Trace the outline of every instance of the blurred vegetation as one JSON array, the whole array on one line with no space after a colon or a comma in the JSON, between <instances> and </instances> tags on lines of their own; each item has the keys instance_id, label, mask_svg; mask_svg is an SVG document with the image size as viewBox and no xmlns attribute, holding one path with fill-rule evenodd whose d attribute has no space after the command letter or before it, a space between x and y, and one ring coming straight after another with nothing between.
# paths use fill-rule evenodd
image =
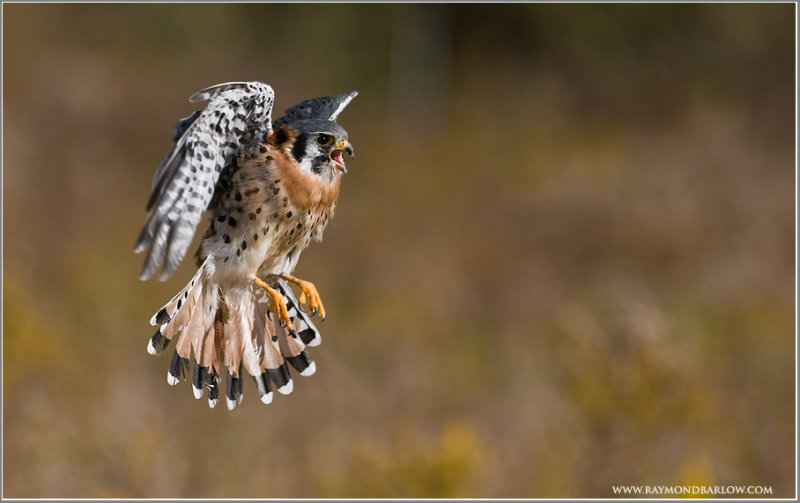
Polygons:
<instances>
[{"instance_id":1,"label":"blurred vegetation","mask_svg":"<svg viewBox=\"0 0 800 503\"><path fill-rule=\"evenodd\" d=\"M3 9L3 447L3 495L13 497L609 497L614 484L772 485L774 496L791 497L795 486L794 183L794 5L774 4L415 4L4 4ZM295 392L264 408L246 382L244 405L232 413L195 402L186 383L171 389L164 381L169 359L146 355L150 315L191 277L188 262L166 283L137 281L141 258L132 254L153 172L166 151L174 122L194 109L184 98L209 84L253 78L274 86L280 111L310 97L356 90L361 94L341 117L357 151L325 242L307 250L296 272L318 284L329 312L313 378L296 380Z\"/></svg>"}]
</instances>

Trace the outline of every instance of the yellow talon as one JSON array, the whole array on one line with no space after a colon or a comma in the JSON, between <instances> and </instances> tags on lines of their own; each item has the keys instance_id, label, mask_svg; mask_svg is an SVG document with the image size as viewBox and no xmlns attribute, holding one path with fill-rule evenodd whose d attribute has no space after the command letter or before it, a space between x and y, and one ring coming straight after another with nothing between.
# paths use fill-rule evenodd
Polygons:
<instances>
[{"instance_id":1,"label":"yellow talon","mask_svg":"<svg viewBox=\"0 0 800 503\"><path fill-rule=\"evenodd\" d=\"M270 295L270 302L268 310L278 315L279 320L287 327L291 327L291 323L284 299L280 292L271 287L259 278L254 278L253 281Z\"/></svg>"},{"instance_id":2,"label":"yellow talon","mask_svg":"<svg viewBox=\"0 0 800 503\"><path fill-rule=\"evenodd\" d=\"M322 303L321 298L315 286L310 282L299 279L285 273L280 275L280 277L299 286L301 290L301 294L298 299L301 304L307 304L313 314L318 312L322 320L326 316L324 307Z\"/></svg>"}]
</instances>

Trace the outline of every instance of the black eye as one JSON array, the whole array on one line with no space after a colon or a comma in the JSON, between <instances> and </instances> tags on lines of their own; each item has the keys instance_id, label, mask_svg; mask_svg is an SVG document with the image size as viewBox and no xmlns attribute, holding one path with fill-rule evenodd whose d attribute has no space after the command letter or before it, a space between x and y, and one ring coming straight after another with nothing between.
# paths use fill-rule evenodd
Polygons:
<instances>
[{"instance_id":1,"label":"black eye","mask_svg":"<svg viewBox=\"0 0 800 503\"><path fill-rule=\"evenodd\" d=\"M334 140L335 139L331 136L326 134L320 134L317 138L316 142L317 140L318 145L327 147L333 144Z\"/></svg>"}]
</instances>

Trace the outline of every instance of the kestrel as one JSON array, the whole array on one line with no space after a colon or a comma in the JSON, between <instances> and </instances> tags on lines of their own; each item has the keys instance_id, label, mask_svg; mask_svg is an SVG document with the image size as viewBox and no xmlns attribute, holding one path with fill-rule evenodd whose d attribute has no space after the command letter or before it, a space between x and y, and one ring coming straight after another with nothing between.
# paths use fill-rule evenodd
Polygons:
<instances>
[{"instance_id":1,"label":"kestrel","mask_svg":"<svg viewBox=\"0 0 800 503\"><path fill-rule=\"evenodd\" d=\"M287 110L284 116L272 122L273 88L261 82L235 82L213 86L191 96L190 102L209 101L206 107L177 122L169 154L156 171L147 208L150 214L136 244L134 252L148 251L140 277L143 281L161 268L160 280L168 278L183 258L206 208L211 211L209 226L195 254L198 269L190 283L152 317L151 324L159 327L146 348L150 354L160 354L174 337L177 342L166 380L173 386L185 377L193 354L192 386L195 398L202 398L205 387L210 408L216 405L223 371L226 375L226 406L232 410L241 402L243 372L253 377L262 403L269 404L273 400L272 385L283 395L294 389L287 362L304 377L315 373L316 367L305 347L320 344L320 334L310 319L316 314L324 320L325 310L314 284L291 276L301 253L314 240L319 240L334 211L345 166L344 154L354 155L347 133L335 120L357 92L308 100ZM288 283L299 287L299 303Z\"/></svg>"}]
</instances>

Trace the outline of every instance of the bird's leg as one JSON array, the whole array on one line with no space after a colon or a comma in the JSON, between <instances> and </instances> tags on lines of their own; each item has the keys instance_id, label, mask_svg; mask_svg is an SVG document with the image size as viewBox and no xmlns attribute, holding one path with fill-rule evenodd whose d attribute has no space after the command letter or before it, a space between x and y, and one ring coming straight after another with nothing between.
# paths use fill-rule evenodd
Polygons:
<instances>
[{"instance_id":1,"label":"bird's leg","mask_svg":"<svg viewBox=\"0 0 800 503\"><path fill-rule=\"evenodd\" d=\"M265 282L256 276L253 280L256 284L265 290L270 296L270 303L268 309L272 312L277 314L282 326L291 327L291 323L284 299L280 292L272 288Z\"/></svg>"},{"instance_id":2,"label":"bird's leg","mask_svg":"<svg viewBox=\"0 0 800 503\"><path fill-rule=\"evenodd\" d=\"M311 311L312 316L318 312L321 319L325 320L325 310L321 300L321 298L315 286L310 282L299 279L285 273L279 275L280 277L287 281L298 285L301 290L301 294L298 299L300 303L307 304Z\"/></svg>"}]
</instances>

